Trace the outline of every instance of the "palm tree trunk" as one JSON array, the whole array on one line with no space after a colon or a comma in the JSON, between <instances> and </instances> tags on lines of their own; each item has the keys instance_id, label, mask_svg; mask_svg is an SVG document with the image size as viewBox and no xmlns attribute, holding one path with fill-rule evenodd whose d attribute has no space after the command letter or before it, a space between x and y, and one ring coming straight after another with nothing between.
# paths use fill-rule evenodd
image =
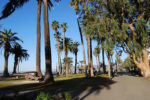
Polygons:
<instances>
[{"instance_id":1,"label":"palm tree trunk","mask_svg":"<svg viewBox=\"0 0 150 100\"><path fill-rule=\"evenodd\" d=\"M101 67L100 62L100 54L98 54L98 70L99 72Z\"/></svg>"},{"instance_id":2,"label":"palm tree trunk","mask_svg":"<svg viewBox=\"0 0 150 100\"><path fill-rule=\"evenodd\" d=\"M104 53L104 49L102 49L102 55L103 67L103 73L106 73L106 69L105 62Z\"/></svg>"},{"instance_id":3,"label":"palm tree trunk","mask_svg":"<svg viewBox=\"0 0 150 100\"><path fill-rule=\"evenodd\" d=\"M90 74L90 66L91 68L90 63L90 54L89 49L90 51L90 46L89 37L87 33L86 37L87 43L87 49L88 61L88 65L87 72L89 76Z\"/></svg>"},{"instance_id":4,"label":"palm tree trunk","mask_svg":"<svg viewBox=\"0 0 150 100\"><path fill-rule=\"evenodd\" d=\"M18 64L17 71L18 69L17 73L19 73L19 69L20 65L19 66L20 58L18 58L17 66Z\"/></svg>"},{"instance_id":5,"label":"palm tree trunk","mask_svg":"<svg viewBox=\"0 0 150 100\"><path fill-rule=\"evenodd\" d=\"M85 73L87 77L87 70L86 63L85 50L84 46L83 37L81 29L79 22L77 11L76 10L77 21L80 34L81 41L83 53L83 59L84 61Z\"/></svg>"},{"instance_id":6,"label":"palm tree trunk","mask_svg":"<svg viewBox=\"0 0 150 100\"><path fill-rule=\"evenodd\" d=\"M45 83L49 82L53 82L54 80L52 72L52 64L51 53L50 38L49 33L49 29L48 14L48 1L47 0L43 0L44 8L44 32L45 46L45 61L46 65L45 63L46 67L46 71L45 75L44 80Z\"/></svg>"},{"instance_id":7,"label":"palm tree trunk","mask_svg":"<svg viewBox=\"0 0 150 100\"><path fill-rule=\"evenodd\" d=\"M92 41L90 37L90 60L91 72L91 77L94 77L94 73L93 64L92 51Z\"/></svg>"},{"instance_id":8,"label":"palm tree trunk","mask_svg":"<svg viewBox=\"0 0 150 100\"><path fill-rule=\"evenodd\" d=\"M69 73L69 66L70 65L66 64L66 77L68 77Z\"/></svg>"},{"instance_id":9,"label":"palm tree trunk","mask_svg":"<svg viewBox=\"0 0 150 100\"><path fill-rule=\"evenodd\" d=\"M95 56L96 60L97 69L98 69L98 65L97 56Z\"/></svg>"},{"instance_id":10,"label":"palm tree trunk","mask_svg":"<svg viewBox=\"0 0 150 100\"><path fill-rule=\"evenodd\" d=\"M63 48L65 57L66 57L65 50L66 52L65 41L65 32L63 32Z\"/></svg>"},{"instance_id":11,"label":"palm tree trunk","mask_svg":"<svg viewBox=\"0 0 150 100\"><path fill-rule=\"evenodd\" d=\"M63 74L62 67L61 56L60 59L60 73Z\"/></svg>"},{"instance_id":12,"label":"palm tree trunk","mask_svg":"<svg viewBox=\"0 0 150 100\"><path fill-rule=\"evenodd\" d=\"M16 72L16 71L18 60L16 56L15 57L14 63L13 74L17 73Z\"/></svg>"},{"instance_id":13,"label":"palm tree trunk","mask_svg":"<svg viewBox=\"0 0 150 100\"><path fill-rule=\"evenodd\" d=\"M4 54L5 62L4 66L4 70L3 75L4 77L8 77L9 76L8 69L8 60L9 54L5 49Z\"/></svg>"},{"instance_id":14,"label":"palm tree trunk","mask_svg":"<svg viewBox=\"0 0 150 100\"><path fill-rule=\"evenodd\" d=\"M77 64L77 54L75 54L75 70L74 74L76 74Z\"/></svg>"},{"instance_id":15,"label":"palm tree trunk","mask_svg":"<svg viewBox=\"0 0 150 100\"><path fill-rule=\"evenodd\" d=\"M110 59L110 55L108 51L107 53L106 56L107 54L108 64L108 75L111 79L111 68Z\"/></svg>"},{"instance_id":16,"label":"palm tree trunk","mask_svg":"<svg viewBox=\"0 0 150 100\"><path fill-rule=\"evenodd\" d=\"M59 76L61 74L61 70L60 61L60 55L59 42L59 38L57 38L57 49L58 61L59 72Z\"/></svg>"},{"instance_id":17,"label":"palm tree trunk","mask_svg":"<svg viewBox=\"0 0 150 100\"><path fill-rule=\"evenodd\" d=\"M38 4L37 15L37 38L36 51L36 70L38 74L38 76L42 77L41 68L41 38L40 27L41 13L41 0L38 0Z\"/></svg>"}]
</instances>

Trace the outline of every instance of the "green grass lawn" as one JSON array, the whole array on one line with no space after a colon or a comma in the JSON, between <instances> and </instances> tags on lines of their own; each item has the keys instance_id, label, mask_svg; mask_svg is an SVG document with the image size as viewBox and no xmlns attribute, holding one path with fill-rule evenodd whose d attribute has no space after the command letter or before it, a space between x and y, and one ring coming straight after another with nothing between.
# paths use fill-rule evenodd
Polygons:
<instances>
[{"instance_id":1,"label":"green grass lawn","mask_svg":"<svg viewBox=\"0 0 150 100\"><path fill-rule=\"evenodd\" d=\"M25 80L25 78L23 77L17 79L16 77L7 77L9 78L4 78L0 80L1 81L18 81Z\"/></svg>"},{"instance_id":2,"label":"green grass lawn","mask_svg":"<svg viewBox=\"0 0 150 100\"><path fill-rule=\"evenodd\" d=\"M43 84L45 85L39 83L27 84L20 84L22 85L8 83L6 84L1 84L0 82L0 90L13 90L18 91L31 90L40 91L44 90L51 91L67 91L83 89L92 88L102 88L106 86L109 86L107 85L113 83L113 81L107 78L107 75L105 74L98 75L92 78L85 78L85 75L83 74L74 74L70 75L68 76L70 77L60 76L54 78L55 82L56 83L50 84L45 84L47 85ZM23 79L18 80L9 78L10 79L6 79L3 81L11 82L11 80L20 81L25 80Z\"/></svg>"}]
</instances>

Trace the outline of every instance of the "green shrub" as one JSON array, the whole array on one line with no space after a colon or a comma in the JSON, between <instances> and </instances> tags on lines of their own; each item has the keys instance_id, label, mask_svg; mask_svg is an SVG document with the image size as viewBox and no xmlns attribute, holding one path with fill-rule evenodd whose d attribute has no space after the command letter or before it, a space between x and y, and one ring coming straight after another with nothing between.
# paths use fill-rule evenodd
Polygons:
<instances>
[{"instance_id":1,"label":"green shrub","mask_svg":"<svg viewBox=\"0 0 150 100\"><path fill-rule=\"evenodd\" d=\"M71 96L67 91L65 94L65 100L71 100Z\"/></svg>"},{"instance_id":2,"label":"green shrub","mask_svg":"<svg viewBox=\"0 0 150 100\"><path fill-rule=\"evenodd\" d=\"M48 94L42 92L37 96L36 100L71 100L71 96L68 92L64 93L60 93L52 96L52 97Z\"/></svg>"},{"instance_id":3,"label":"green shrub","mask_svg":"<svg viewBox=\"0 0 150 100\"><path fill-rule=\"evenodd\" d=\"M51 96L47 93L47 94L42 92L37 96L36 100L52 100Z\"/></svg>"}]
</instances>

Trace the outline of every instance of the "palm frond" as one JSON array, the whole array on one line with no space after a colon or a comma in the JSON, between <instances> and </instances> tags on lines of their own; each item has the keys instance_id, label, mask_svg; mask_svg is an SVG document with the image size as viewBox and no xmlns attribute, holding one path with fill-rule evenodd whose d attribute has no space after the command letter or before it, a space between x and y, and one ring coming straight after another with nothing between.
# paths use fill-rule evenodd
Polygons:
<instances>
[{"instance_id":1,"label":"palm frond","mask_svg":"<svg viewBox=\"0 0 150 100\"><path fill-rule=\"evenodd\" d=\"M22 40L16 36L15 36L10 40L14 41L19 40L17 41L23 42L23 40Z\"/></svg>"},{"instance_id":2,"label":"palm frond","mask_svg":"<svg viewBox=\"0 0 150 100\"><path fill-rule=\"evenodd\" d=\"M1 15L0 20L7 17L13 13L16 9L17 8L18 8L22 7L25 3L29 1L30 0L9 0L9 2L7 3L2 11L2 17Z\"/></svg>"}]
</instances>

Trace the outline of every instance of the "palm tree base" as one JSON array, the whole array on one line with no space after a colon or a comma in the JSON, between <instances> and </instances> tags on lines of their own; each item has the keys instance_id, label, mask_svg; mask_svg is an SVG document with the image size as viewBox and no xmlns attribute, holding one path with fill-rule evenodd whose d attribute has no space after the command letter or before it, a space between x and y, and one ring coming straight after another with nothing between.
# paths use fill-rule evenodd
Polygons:
<instances>
[{"instance_id":1,"label":"palm tree base","mask_svg":"<svg viewBox=\"0 0 150 100\"><path fill-rule=\"evenodd\" d=\"M48 75L45 75L45 77L43 83L51 83L52 82L53 83L54 82L54 78Z\"/></svg>"},{"instance_id":2,"label":"palm tree base","mask_svg":"<svg viewBox=\"0 0 150 100\"><path fill-rule=\"evenodd\" d=\"M3 77L9 77L9 73L8 72L4 72L3 75Z\"/></svg>"}]
</instances>

